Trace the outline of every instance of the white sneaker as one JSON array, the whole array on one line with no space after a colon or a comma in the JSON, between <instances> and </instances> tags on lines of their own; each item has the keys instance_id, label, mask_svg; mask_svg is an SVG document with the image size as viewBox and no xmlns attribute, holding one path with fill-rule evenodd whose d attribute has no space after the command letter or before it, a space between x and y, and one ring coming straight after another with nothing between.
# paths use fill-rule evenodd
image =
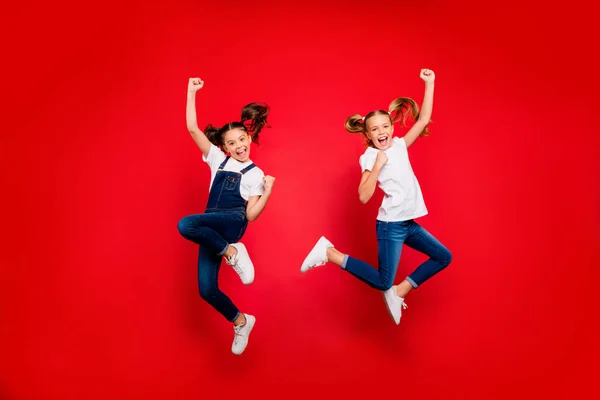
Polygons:
<instances>
[{"instance_id":1,"label":"white sneaker","mask_svg":"<svg viewBox=\"0 0 600 400\"><path fill-rule=\"evenodd\" d=\"M397 295L396 290L396 286L392 286L391 288L383 292L383 294L386 306L389 313L392 318L397 325L399 325L402 314L402 309L408 308L407 304L404 302L404 298Z\"/></svg>"},{"instance_id":2,"label":"white sneaker","mask_svg":"<svg viewBox=\"0 0 600 400\"><path fill-rule=\"evenodd\" d=\"M246 323L242 326L234 326L234 340L232 346L232 353L236 355L240 355L245 349L248 343L249 335L253 328L255 324L256 319L253 315L244 314L246 319Z\"/></svg>"},{"instance_id":3,"label":"white sneaker","mask_svg":"<svg viewBox=\"0 0 600 400\"><path fill-rule=\"evenodd\" d=\"M301 272L305 272L312 268L319 266L325 265L328 261L327 256L327 248L335 246L323 236L317 241L316 244L305 259L301 267Z\"/></svg>"},{"instance_id":4,"label":"white sneaker","mask_svg":"<svg viewBox=\"0 0 600 400\"><path fill-rule=\"evenodd\" d=\"M253 265L245 246L241 243L230 244L237 250L237 254L231 256L226 258L226 263L234 268L234 269L239 276L241 280L244 284L249 284L253 282L255 273Z\"/></svg>"}]
</instances>

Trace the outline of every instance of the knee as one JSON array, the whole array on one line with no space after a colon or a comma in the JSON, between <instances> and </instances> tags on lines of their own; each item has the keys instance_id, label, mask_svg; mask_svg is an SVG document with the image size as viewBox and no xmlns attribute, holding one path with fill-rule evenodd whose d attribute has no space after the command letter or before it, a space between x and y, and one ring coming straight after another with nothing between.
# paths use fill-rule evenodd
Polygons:
<instances>
[{"instance_id":1,"label":"knee","mask_svg":"<svg viewBox=\"0 0 600 400\"><path fill-rule=\"evenodd\" d=\"M188 224L187 217L184 217L180 219L178 223L178 230L181 235L185 236L184 234L187 230Z\"/></svg>"},{"instance_id":2,"label":"knee","mask_svg":"<svg viewBox=\"0 0 600 400\"><path fill-rule=\"evenodd\" d=\"M178 230L180 234L184 237L187 237L190 229L191 223L190 217L184 217L178 221Z\"/></svg>"},{"instance_id":3,"label":"knee","mask_svg":"<svg viewBox=\"0 0 600 400\"><path fill-rule=\"evenodd\" d=\"M452 259L452 254L448 249L444 249L446 250L439 256L438 262L444 267L446 267L451 263Z\"/></svg>"}]
</instances>

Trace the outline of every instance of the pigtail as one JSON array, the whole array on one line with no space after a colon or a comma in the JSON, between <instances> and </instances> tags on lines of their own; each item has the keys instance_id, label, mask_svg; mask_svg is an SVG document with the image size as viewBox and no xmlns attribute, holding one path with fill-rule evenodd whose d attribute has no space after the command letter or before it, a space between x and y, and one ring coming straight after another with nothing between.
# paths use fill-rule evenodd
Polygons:
<instances>
[{"instance_id":1,"label":"pigtail","mask_svg":"<svg viewBox=\"0 0 600 400\"><path fill-rule=\"evenodd\" d=\"M221 137L223 136L220 133L221 129L213 126L214 125L210 124L208 125L207 125L203 132L210 142L216 146L221 146L223 145Z\"/></svg>"},{"instance_id":2,"label":"pigtail","mask_svg":"<svg viewBox=\"0 0 600 400\"><path fill-rule=\"evenodd\" d=\"M254 102L247 105L243 108L241 115L241 122L247 129L254 143L259 144L259 134L263 127L270 127L267 121L267 117L269 112L269 106L264 103L258 103Z\"/></svg>"},{"instance_id":3,"label":"pigtail","mask_svg":"<svg viewBox=\"0 0 600 400\"><path fill-rule=\"evenodd\" d=\"M363 117L359 114L354 114L346 119L345 125L345 129L349 132L353 134L356 133L364 133L365 131L364 117Z\"/></svg>"},{"instance_id":4,"label":"pigtail","mask_svg":"<svg viewBox=\"0 0 600 400\"><path fill-rule=\"evenodd\" d=\"M406 126L406 121L409 116L416 122L419 118L420 114L418 105L413 99L400 97L394 100L390 103L389 109L389 113L393 123L400 122L401 126L404 127ZM431 134L426 126L420 136L428 136ZM395 114L392 118L392 116L395 112Z\"/></svg>"}]
</instances>

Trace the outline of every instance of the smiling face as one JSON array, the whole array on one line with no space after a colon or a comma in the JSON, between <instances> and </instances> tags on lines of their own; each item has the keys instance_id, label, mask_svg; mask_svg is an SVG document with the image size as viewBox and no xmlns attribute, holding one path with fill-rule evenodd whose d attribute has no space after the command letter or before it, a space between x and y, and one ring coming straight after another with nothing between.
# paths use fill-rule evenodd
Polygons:
<instances>
[{"instance_id":1,"label":"smiling face","mask_svg":"<svg viewBox=\"0 0 600 400\"><path fill-rule=\"evenodd\" d=\"M224 133L222 137L224 150L232 156L235 159L240 162L244 162L249 160L251 139L247 132L243 129L239 128L235 128Z\"/></svg>"},{"instance_id":2,"label":"smiling face","mask_svg":"<svg viewBox=\"0 0 600 400\"><path fill-rule=\"evenodd\" d=\"M366 130L365 134L368 139L372 142L374 147L380 150L385 150L392 146L393 125L389 114L378 112L365 120L365 126Z\"/></svg>"}]
</instances>

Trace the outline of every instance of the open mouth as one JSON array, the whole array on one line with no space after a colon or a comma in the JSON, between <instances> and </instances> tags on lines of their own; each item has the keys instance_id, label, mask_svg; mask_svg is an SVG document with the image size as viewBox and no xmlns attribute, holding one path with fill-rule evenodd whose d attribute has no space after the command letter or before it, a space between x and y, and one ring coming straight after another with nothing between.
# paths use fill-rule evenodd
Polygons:
<instances>
[{"instance_id":1,"label":"open mouth","mask_svg":"<svg viewBox=\"0 0 600 400\"><path fill-rule=\"evenodd\" d=\"M241 149L237 151L236 152L237 156L241 158L245 157L247 154L247 150L245 149Z\"/></svg>"},{"instance_id":2,"label":"open mouth","mask_svg":"<svg viewBox=\"0 0 600 400\"><path fill-rule=\"evenodd\" d=\"M389 140L388 136L385 136L378 138L378 140L377 140L382 147L386 147L388 145L389 141Z\"/></svg>"}]
</instances>

